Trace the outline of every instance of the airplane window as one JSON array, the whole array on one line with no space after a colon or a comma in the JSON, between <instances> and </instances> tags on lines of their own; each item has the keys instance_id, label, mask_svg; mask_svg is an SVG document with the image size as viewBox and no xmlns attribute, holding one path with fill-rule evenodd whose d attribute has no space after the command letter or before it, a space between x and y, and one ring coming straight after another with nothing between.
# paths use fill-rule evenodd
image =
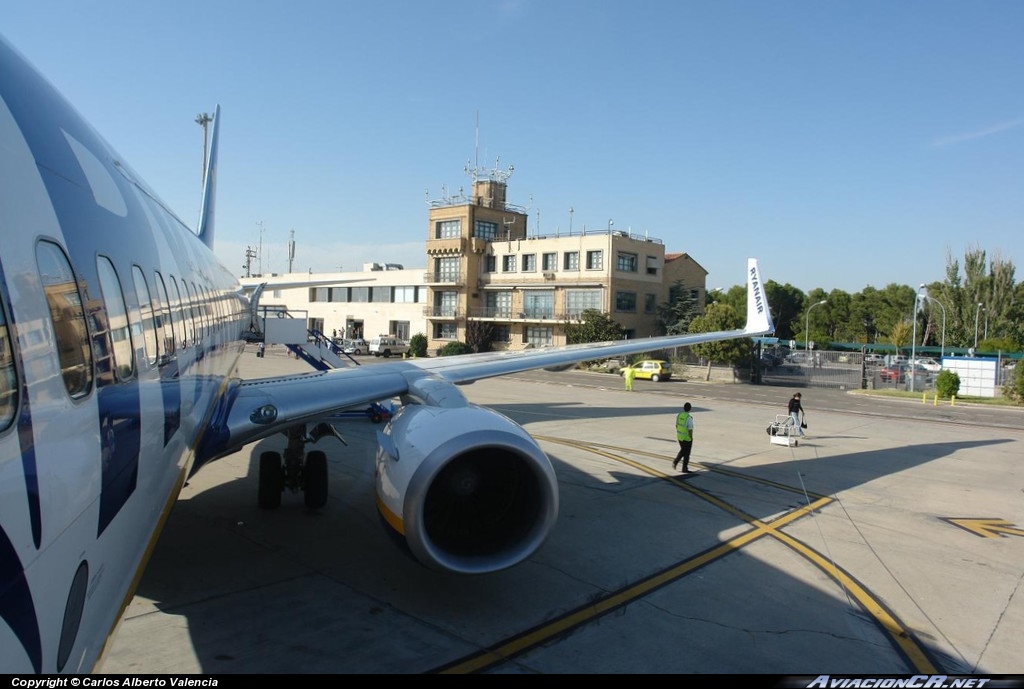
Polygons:
<instances>
[{"instance_id":1,"label":"airplane window","mask_svg":"<svg viewBox=\"0 0 1024 689\"><path fill-rule=\"evenodd\" d=\"M8 428L13 420L17 406L19 386L16 372L10 331L5 314L4 304L0 300L0 431Z\"/></svg>"},{"instance_id":2,"label":"airplane window","mask_svg":"<svg viewBox=\"0 0 1024 689\"><path fill-rule=\"evenodd\" d=\"M101 256L97 260L97 265L101 291L106 312L107 324L107 333L111 343L112 368L118 381L129 380L135 372L133 348L125 304L121 287L115 268L108 258Z\"/></svg>"},{"instance_id":3,"label":"airplane window","mask_svg":"<svg viewBox=\"0 0 1024 689\"><path fill-rule=\"evenodd\" d=\"M142 270L136 265L132 267L133 281L140 310L143 333L143 341L147 358L150 365L155 365L158 355L157 346L156 327L154 321L154 312L157 311L153 307L149 289Z\"/></svg>"},{"instance_id":4,"label":"airplane window","mask_svg":"<svg viewBox=\"0 0 1024 689\"><path fill-rule=\"evenodd\" d=\"M155 284L157 293L158 327L158 336L163 344L163 351L166 356L173 355L176 350L173 329L173 322L171 316L171 305L162 275L157 271L155 275Z\"/></svg>"},{"instance_id":5,"label":"airplane window","mask_svg":"<svg viewBox=\"0 0 1024 689\"><path fill-rule=\"evenodd\" d=\"M173 275L170 276L172 290L172 294L175 300L174 317L179 325L180 331L179 341L182 348L187 347L189 342L186 327L185 305L177 282Z\"/></svg>"},{"instance_id":6,"label":"airplane window","mask_svg":"<svg viewBox=\"0 0 1024 689\"><path fill-rule=\"evenodd\" d=\"M86 318L78 285L72 268L62 248L50 241L39 241L36 252L38 269L48 304L62 377L68 394L73 398L83 397L91 390L93 377L93 363Z\"/></svg>"},{"instance_id":7,"label":"airplane window","mask_svg":"<svg viewBox=\"0 0 1024 689\"><path fill-rule=\"evenodd\" d=\"M201 336L201 331L198 330L198 318L195 306L195 300L186 281L182 279L181 284L185 295L186 301L184 302L190 343L197 345Z\"/></svg>"}]
</instances>

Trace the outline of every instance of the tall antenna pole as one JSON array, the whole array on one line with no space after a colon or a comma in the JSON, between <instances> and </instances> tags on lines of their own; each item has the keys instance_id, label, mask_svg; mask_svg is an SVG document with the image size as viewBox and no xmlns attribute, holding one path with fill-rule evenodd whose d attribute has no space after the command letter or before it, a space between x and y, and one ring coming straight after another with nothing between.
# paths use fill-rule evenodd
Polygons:
<instances>
[{"instance_id":1,"label":"tall antenna pole","mask_svg":"<svg viewBox=\"0 0 1024 689\"><path fill-rule=\"evenodd\" d=\"M202 183L205 184L208 149L208 124L214 119L207 113L200 113L195 117L195 122L201 126L202 126L204 134L204 142L202 168Z\"/></svg>"},{"instance_id":2,"label":"tall antenna pole","mask_svg":"<svg viewBox=\"0 0 1024 689\"><path fill-rule=\"evenodd\" d=\"M288 255L288 261L289 259L288 268L289 273L293 272L293 265L295 254L295 246L294 235L295 231L291 229L290 234L291 238L289 242Z\"/></svg>"},{"instance_id":3,"label":"tall antenna pole","mask_svg":"<svg viewBox=\"0 0 1024 689\"><path fill-rule=\"evenodd\" d=\"M259 246L258 253L259 269L260 275L264 275L262 256L262 249L264 229L264 224L262 220L257 223L260 229L259 230Z\"/></svg>"}]
</instances>

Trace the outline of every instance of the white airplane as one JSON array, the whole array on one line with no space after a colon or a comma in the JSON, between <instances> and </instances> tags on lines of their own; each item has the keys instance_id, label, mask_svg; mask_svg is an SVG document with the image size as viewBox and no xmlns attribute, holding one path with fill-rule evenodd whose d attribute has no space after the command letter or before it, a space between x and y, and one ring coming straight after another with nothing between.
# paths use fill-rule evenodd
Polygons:
<instances>
[{"instance_id":1,"label":"white airplane","mask_svg":"<svg viewBox=\"0 0 1024 689\"><path fill-rule=\"evenodd\" d=\"M327 422L333 412L398 396L403 405L378 436L376 488L379 513L421 564L454 573L481 574L514 566L539 549L556 520L559 499L555 474L546 454L524 429L497 412L468 403L456 385L529 369L566 367L580 361L769 333L773 327L756 260L747 260L748 307L746 327L729 331L558 347L512 353L407 360L271 379L241 381L234 372L259 303L211 253L220 112L216 111L198 233L191 231L18 52L0 37L0 561L0 672L77 673L93 671L134 592L160 531L187 478L202 466L261 438L282 432L289 439L285 453L264 452L259 460L258 503L277 508L286 489L301 490L307 507L319 509L327 504L327 465L325 452L305 448L333 430Z\"/></svg>"}]
</instances>

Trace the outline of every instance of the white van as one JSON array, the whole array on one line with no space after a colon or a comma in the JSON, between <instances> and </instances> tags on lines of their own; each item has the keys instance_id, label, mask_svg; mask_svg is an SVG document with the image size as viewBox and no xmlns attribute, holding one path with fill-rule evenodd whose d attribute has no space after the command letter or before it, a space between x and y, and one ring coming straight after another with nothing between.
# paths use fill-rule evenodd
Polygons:
<instances>
[{"instance_id":1,"label":"white van","mask_svg":"<svg viewBox=\"0 0 1024 689\"><path fill-rule=\"evenodd\" d=\"M382 356L387 357L394 355L403 355L408 353L409 349L409 345L403 341L393 337L387 336L372 338L369 344L368 351L376 357Z\"/></svg>"}]
</instances>

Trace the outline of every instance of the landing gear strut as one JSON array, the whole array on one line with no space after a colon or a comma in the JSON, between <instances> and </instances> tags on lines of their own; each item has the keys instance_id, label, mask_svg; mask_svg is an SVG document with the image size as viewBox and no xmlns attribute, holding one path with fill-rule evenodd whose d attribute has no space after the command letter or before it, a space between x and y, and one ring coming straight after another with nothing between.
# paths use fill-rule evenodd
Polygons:
<instances>
[{"instance_id":1,"label":"landing gear strut","mask_svg":"<svg viewBox=\"0 0 1024 689\"><path fill-rule=\"evenodd\" d=\"M316 425L308 434L305 425L293 426L283 433L287 436L287 445L283 454L276 451L267 451L260 454L258 485L258 507L265 509L275 509L280 506L282 493L286 488L294 492L303 491L305 506L310 509L320 509L327 503L328 483L327 454L319 450L305 451L305 444L316 442L326 435L333 435L344 442L340 435L327 423Z\"/></svg>"}]
</instances>

